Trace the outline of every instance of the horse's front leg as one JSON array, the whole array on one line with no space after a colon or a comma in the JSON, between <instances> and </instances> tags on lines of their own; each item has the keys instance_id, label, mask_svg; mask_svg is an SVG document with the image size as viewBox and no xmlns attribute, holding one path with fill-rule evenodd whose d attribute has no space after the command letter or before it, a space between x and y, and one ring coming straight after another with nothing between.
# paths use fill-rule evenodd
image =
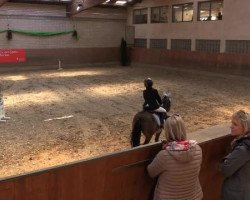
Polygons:
<instances>
[{"instance_id":1,"label":"horse's front leg","mask_svg":"<svg viewBox=\"0 0 250 200\"><path fill-rule=\"evenodd\" d=\"M157 130L155 134L155 142L158 142L159 140L160 135L162 131L161 127L160 129Z\"/></svg>"}]
</instances>

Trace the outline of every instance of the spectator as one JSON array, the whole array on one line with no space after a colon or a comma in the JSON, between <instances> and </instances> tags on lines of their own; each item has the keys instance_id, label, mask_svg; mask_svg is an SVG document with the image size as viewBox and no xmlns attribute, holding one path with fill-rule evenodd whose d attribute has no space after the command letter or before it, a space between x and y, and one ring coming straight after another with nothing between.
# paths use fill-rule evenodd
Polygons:
<instances>
[{"instance_id":1,"label":"spectator","mask_svg":"<svg viewBox=\"0 0 250 200\"><path fill-rule=\"evenodd\" d=\"M124 38L122 38L120 47L121 61L122 66L127 66L128 62L127 47L127 43Z\"/></svg>"},{"instance_id":2,"label":"spectator","mask_svg":"<svg viewBox=\"0 0 250 200\"><path fill-rule=\"evenodd\" d=\"M224 200L250 200L250 115L244 111L240 110L232 115L231 130L231 135L235 137L235 138L231 144L232 148L232 152L227 155L223 160L221 167L221 171L225 179L222 186L221 199Z\"/></svg>"},{"instance_id":3,"label":"spectator","mask_svg":"<svg viewBox=\"0 0 250 200\"><path fill-rule=\"evenodd\" d=\"M158 177L157 184L155 188L154 195L154 200L202 200L203 195L199 180L199 175L200 167L202 160L202 151L196 141L192 140L187 140L186 136L186 132L183 120L179 115L175 114L170 117L166 120L165 126L165 130L166 142L163 146L163 148L157 155L152 162L147 168L148 172L151 177Z\"/></svg>"},{"instance_id":4,"label":"spectator","mask_svg":"<svg viewBox=\"0 0 250 200\"><path fill-rule=\"evenodd\" d=\"M220 12L218 12L217 20L218 18L218 20L222 20L222 13Z\"/></svg>"}]
</instances>

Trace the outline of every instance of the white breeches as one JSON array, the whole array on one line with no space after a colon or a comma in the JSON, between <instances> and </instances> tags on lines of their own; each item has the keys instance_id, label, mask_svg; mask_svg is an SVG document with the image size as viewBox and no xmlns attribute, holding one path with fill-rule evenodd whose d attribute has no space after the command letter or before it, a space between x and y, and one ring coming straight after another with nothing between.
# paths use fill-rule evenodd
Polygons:
<instances>
[{"instance_id":1,"label":"white breeches","mask_svg":"<svg viewBox=\"0 0 250 200\"><path fill-rule=\"evenodd\" d=\"M159 107L159 108L154 110L155 112L166 113L166 111L163 107Z\"/></svg>"}]
</instances>

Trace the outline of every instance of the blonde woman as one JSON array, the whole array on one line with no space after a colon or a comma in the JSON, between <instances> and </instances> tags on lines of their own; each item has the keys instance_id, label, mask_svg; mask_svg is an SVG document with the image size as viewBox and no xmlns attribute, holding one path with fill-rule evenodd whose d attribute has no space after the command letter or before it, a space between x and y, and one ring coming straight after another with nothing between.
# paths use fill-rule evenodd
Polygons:
<instances>
[{"instance_id":1,"label":"blonde woman","mask_svg":"<svg viewBox=\"0 0 250 200\"><path fill-rule=\"evenodd\" d=\"M186 130L181 116L175 114L168 118L165 124L165 130L166 142L163 146L163 150L160 151L154 159L151 164L149 164L147 168L148 172L151 177L158 177L157 186L156 184L154 195L154 200L202 200L203 195L199 180L199 175L200 167L202 160L202 151L201 149L194 140L187 140L186 134Z\"/></svg>"},{"instance_id":2,"label":"blonde woman","mask_svg":"<svg viewBox=\"0 0 250 200\"><path fill-rule=\"evenodd\" d=\"M225 178L222 186L221 199L224 200L250 200L250 115L244 111L240 110L232 115L231 127L231 135L235 137L235 138L231 144L232 148L232 152L225 157L221 165L221 170L224 177Z\"/></svg>"}]
</instances>

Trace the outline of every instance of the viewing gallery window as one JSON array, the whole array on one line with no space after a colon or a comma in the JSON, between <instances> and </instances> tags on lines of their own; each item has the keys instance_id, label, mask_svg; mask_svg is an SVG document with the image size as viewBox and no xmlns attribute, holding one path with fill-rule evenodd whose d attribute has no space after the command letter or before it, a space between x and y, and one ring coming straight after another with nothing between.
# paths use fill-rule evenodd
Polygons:
<instances>
[{"instance_id":1,"label":"viewing gallery window","mask_svg":"<svg viewBox=\"0 0 250 200\"><path fill-rule=\"evenodd\" d=\"M133 11L133 20L134 24L145 24L147 23L148 9L146 8L144 9L137 9Z\"/></svg>"},{"instance_id":2,"label":"viewing gallery window","mask_svg":"<svg viewBox=\"0 0 250 200\"><path fill-rule=\"evenodd\" d=\"M186 3L188 4L183 4L173 5L172 8L172 22L188 22L193 20L193 3Z\"/></svg>"},{"instance_id":3,"label":"viewing gallery window","mask_svg":"<svg viewBox=\"0 0 250 200\"><path fill-rule=\"evenodd\" d=\"M161 7L157 7L151 8L151 23L164 23L168 22L168 10L169 10L168 6L163 6Z\"/></svg>"},{"instance_id":4,"label":"viewing gallery window","mask_svg":"<svg viewBox=\"0 0 250 200\"><path fill-rule=\"evenodd\" d=\"M223 1L221 0L219 1L215 1L199 2L198 5L198 21L209 21L222 20L223 12L222 13L223 7Z\"/></svg>"}]
</instances>

